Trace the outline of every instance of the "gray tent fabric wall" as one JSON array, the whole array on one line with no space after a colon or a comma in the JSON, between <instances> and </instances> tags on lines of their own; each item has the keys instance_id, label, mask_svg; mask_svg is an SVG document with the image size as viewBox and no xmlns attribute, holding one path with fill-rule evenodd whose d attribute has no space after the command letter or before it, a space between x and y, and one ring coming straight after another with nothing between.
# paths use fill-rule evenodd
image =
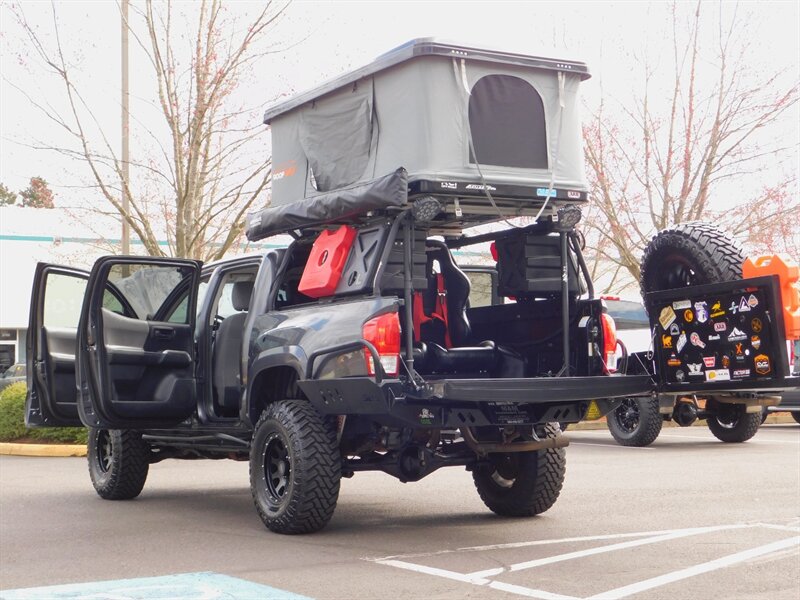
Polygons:
<instances>
[{"instance_id":1,"label":"gray tent fabric wall","mask_svg":"<svg viewBox=\"0 0 800 600\"><path fill-rule=\"evenodd\" d=\"M487 76L503 75L523 81L536 91L544 108L546 141L549 168L526 168L481 162L480 169L488 183L498 182L547 188L553 175L554 187L582 191L589 189L583 172L583 153L579 114L578 87L585 74L477 60L464 60L440 55L416 56L373 73L271 118L275 170L273 189L273 206L294 202L317 194L393 172L401 166L407 169L410 183L417 179L481 181L477 168L470 161L469 97L465 85L472 91L477 83ZM310 184L312 171L317 189Z\"/></svg>"}]
</instances>

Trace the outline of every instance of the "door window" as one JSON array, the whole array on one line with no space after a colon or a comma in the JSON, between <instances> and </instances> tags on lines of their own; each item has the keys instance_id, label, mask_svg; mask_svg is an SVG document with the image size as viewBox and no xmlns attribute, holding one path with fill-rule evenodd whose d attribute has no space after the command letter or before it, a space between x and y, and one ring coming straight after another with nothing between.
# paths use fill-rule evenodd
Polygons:
<instances>
[{"instance_id":1,"label":"door window","mask_svg":"<svg viewBox=\"0 0 800 600\"><path fill-rule=\"evenodd\" d=\"M118 291L125 303L131 307L135 318L148 321L167 321L179 324L189 324L188 303L190 284L192 273L180 266L124 263L112 265L108 275L108 281ZM114 309L103 300L104 308Z\"/></svg>"},{"instance_id":2,"label":"door window","mask_svg":"<svg viewBox=\"0 0 800 600\"><path fill-rule=\"evenodd\" d=\"M79 321L87 279L58 273L47 274L44 302L42 324L47 328L76 328Z\"/></svg>"}]
</instances>

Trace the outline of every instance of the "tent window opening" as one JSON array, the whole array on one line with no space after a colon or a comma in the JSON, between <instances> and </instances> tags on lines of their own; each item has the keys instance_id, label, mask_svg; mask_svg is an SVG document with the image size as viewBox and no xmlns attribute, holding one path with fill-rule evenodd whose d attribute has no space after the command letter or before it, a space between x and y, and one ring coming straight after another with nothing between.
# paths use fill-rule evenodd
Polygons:
<instances>
[{"instance_id":1,"label":"tent window opening","mask_svg":"<svg viewBox=\"0 0 800 600\"><path fill-rule=\"evenodd\" d=\"M470 162L488 165L525 168L548 169L548 164L545 119L543 102L536 90L527 82L518 77L507 75L487 75L478 80L471 91L468 115L474 149L474 154L470 149Z\"/></svg>"}]
</instances>

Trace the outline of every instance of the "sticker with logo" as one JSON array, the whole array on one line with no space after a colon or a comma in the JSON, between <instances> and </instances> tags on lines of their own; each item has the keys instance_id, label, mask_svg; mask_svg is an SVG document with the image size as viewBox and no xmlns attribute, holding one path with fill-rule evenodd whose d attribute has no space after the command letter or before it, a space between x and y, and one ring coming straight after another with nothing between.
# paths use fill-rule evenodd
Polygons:
<instances>
[{"instance_id":1,"label":"sticker with logo","mask_svg":"<svg viewBox=\"0 0 800 600\"><path fill-rule=\"evenodd\" d=\"M730 367L730 360L729 356L725 355L724 354L721 360L721 363L724 368L727 369Z\"/></svg>"},{"instance_id":2,"label":"sticker with logo","mask_svg":"<svg viewBox=\"0 0 800 600\"><path fill-rule=\"evenodd\" d=\"M662 347L671 349L673 346L672 341L672 337L668 334L663 334L662 337Z\"/></svg>"},{"instance_id":3,"label":"sticker with logo","mask_svg":"<svg viewBox=\"0 0 800 600\"><path fill-rule=\"evenodd\" d=\"M751 338L751 344L753 348L757 350L759 349L761 345L761 341L759 336L754 334Z\"/></svg>"},{"instance_id":4,"label":"sticker with logo","mask_svg":"<svg viewBox=\"0 0 800 600\"><path fill-rule=\"evenodd\" d=\"M688 309L684 311L684 319L687 323L691 323L694 319L694 315L692 311L693 310Z\"/></svg>"},{"instance_id":5,"label":"sticker with logo","mask_svg":"<svg viewBox=\"0 0 800 600\"><path fill-rule=\"evenodd\" d=\"M701 348L705 348L707 346L706 345L702 340L697 332L692 332L690 336L690 340L692 344L693 345Z\"/></svg>"},{"instance_id":6,"label":"sticker with logo","mask_svg":"<svg viewBox=\"0 0 800 600\"><path fill-rule=\"evenodd\" d=\"M763 328L763 326L762 321L758 318L754 318L751 322L751 327L753 332L757 334L761 332Z\"/></svg>"},{"instance_id":7,"label":"sticker with logo","mask_svg":"<svg viewBox=\"0 0 800 600\"><path fill-rule=\"evenodd\" d=\"M433 424L435 416L433 412L427 408L422 408L419 417L420 424L425 425L429 425Z\"/></svg>"},{"instance_id":8,"label":"sticker with logo","mask_svg":"<svg viewBox=\"0 0 800 600\"><path fill-rule=\"evenodd\" d=\"M753 294L751 294L747 301L748 305L752 310L752 308L756 308L759 304L758 298Z\"/></svg>"},{"instance_id":9,"label":"sticker with logo","mask_svg":"<svg viewBox=\"0 0 800 600\"><path fill-rule=\"evenodd\" d=\"M736 302L732 300L731 306L727 309L730 313L735 315L736 314L738 310L738 306Z\"/></svg>"},{"instance_id":10,"label":"sticker with logo","mask_svg":"<svg viewBox=\"0 0 800 600\"><path fill-rule=\"evenodd\" d=\"M683 348L684 348L687 342L687 338L685 332L681 332L680 336L679 336L677 341L676 348L678 352L681 352Z\"/></svg>"},{"instance_id":11,"label":"sticker with logo","mask_svg":"<svg viewBox=\"0 0 800 600\"><path fill-rule=\"evenodd\" d=\"M717 341L721 339L721 337L719 334L715 334L713 335L709 335L707 339L709 340L707 341Z\"/></svg>"},{"instance_id":12,"label":"sticker with logo","mask_svg":"<svg viewBox=\"0 0 800 600\"><path fill-rule=\"evenodd\" d=\"M742 378L749 377L751 373L751 369L735 369L737 370L733 370L732 374L733 378Z\"/></svg>"},{"instance_id":13,"label":"sticker with logo","mask_svg":"<svg viewBox=\"0 0 800 600\"><path fill-rule=\"evenodd\" d=\"M680 329L677 323L673 323L670 327L669 331L671 336L676 336L680 334Z\"/></svg>"},{"instance_id":14,"label":"sticker with logo","mask_svg":"<svg viewBox=\"0 0 800 600\"><path fill-rule=\"evenodd\" d=\"M682 310L691 308L691 301L687 299L688 300L684 300L673 302L672 305L673 309L678 310Z\"/></svg>"},{"instance_id":15,"label":"sticker with logo","mask_svg":"<svg viewBox=\"0 0 800 600\"><path fill-rule=\"evenodd\" d=\"M752 310L748 302L747 298L743 297L740 300L738 308L739 312L743 313L744 312L748 312Z\"/></svg>"},{"instance_id":16,"label":"sticker with logo","mask_svg":"<svg viewBox=\"0 0 800 600\"><path fill-rule=\"evenodd\" d=\"M735 326L734 328L728 336L728 341L731 342L742 341L747 339L747 335Z\"/></svg>"},{"instance_id":17,"label":"sticker with logo","mask_svg":"<svg viewBox=\"0 0 800 600\"><path fill-rule=\"evenodd\" d=\"M718 322L714 323L714 330L717 332L725 332L727 329L727 324L724 322Z\"/></svg>"},{"instance_id":18,"label":"sticker with logo","mask_svg":"<svg viewBox=\"0 0 800 600\"><path fill-rule=\"evenodd\" d=\"M698 376L703 376L703 370L702 372L703 363L687 363L687 368L688 366L689 374L688 372L689 377Z\"/></svg>"},{"instance_id":19,"label":"sticker with logo","mask_svg":"<svg viewBox=\"0 0 800 600\"><path fill-rule=\"evenodd\" d=\"M670 325L676 321L676 315L674 311L671 306L666 306L660 311L659 320L662 327L665 331L668 330Z\"/></svg>"},{"instance_id":20,"label":"sticker with logo","mask_svg":"<svg viewBox=\"0 0 800 600\"><path fill-rule=\"evenodd\" d=\"M716 369L705 372L705 376L707 381L721 381L730 380L730 372L726 369Z\"/></svg>"},{"instance_id":21,"label":"sticker with logo","mask_svg":"<svg viewBox=\"0 0 800 600\"><path fill-rule=\"evenodd\" d=\"M740 362L744 362L746 355L749 355L749 350L745 350L743 347L743 343L735 343L735 357L736 361Z\"/></svg>"},{"instance_id":22,"label":"sticker with logo","mask_svg":"<svg viewBox=\"0 0 800 600\"><path fill-rule=\"evenodd\" d=\"M716 358L717 357L713 356L708 357L704 356L703 358L703 362L706 368L714 368L716 365Z\"/></svg>"},{"instance_id":23,"label":"sticker with logo","mask_svg":"<svg viewBox=\"0 0 800 600\"><path fill-rule=\"evenodd\" d=\"M769 357L764 354L759 354L754 359L754 364L756 373L760 375L765 375L771 372L771 362Z\"/></svg>"},{"instance_id":24,"label":"sticker with logo","mask_svg":"<svg viewBox=\"0 0 800 600\"><path fill-rule=\"evenodd\" d=\"M667 361L668 366L674 367L678 367L682 364L681 360L677 358L677 356L673 353Z\"/></svg>"},{"instance_id":25,"label":"sticker with logo","mask_svg":"<svg viewBox=\"0 0 800 600\"><path fill-rule=\"evenodd\" d=\"M722 308L721 304L721 300L716 300L718 301L714 302L711 308L710 317L715 318L726 315L726 311Z\"/></svg>"},{"instance_id":26,"label":"sticker with logo","mask_svg":"<svg viewBox=\"0 0 800 600\"><path fill-rule=\"evenodd\" d=\"M675 376L677 381L680 382L684 381L685 377L685 374L683 370L677 370Z\"/></svg>"},{"instance_id":27,"label":"sticker with logo","mask_svg":"<svg viewBox=\"0 0 800 600\"><path fill-rule=\"evenodd\" d=\"M706 323L709 319L709 312L707 306L707 302L695 302L694 305L695 314L697 321L701 324Z\"/></svg>"},{"instance_id":28,"label":"sticker with logo","mask_svg":"<svg viewBox=\"0 0 800 600\"><path fill-rule=\"evenodd\" d=\"M577 191L573 191L569 190L567 192L567 197L570 199L580 199L581 197L581 193Z\"/></svg>"}]
</instances>

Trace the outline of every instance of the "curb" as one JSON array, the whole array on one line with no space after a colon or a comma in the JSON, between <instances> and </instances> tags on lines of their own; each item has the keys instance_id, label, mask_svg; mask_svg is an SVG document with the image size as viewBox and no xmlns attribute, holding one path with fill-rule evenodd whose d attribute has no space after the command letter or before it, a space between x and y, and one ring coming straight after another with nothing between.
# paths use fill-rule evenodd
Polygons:
<instances>
[{"instance_id":1,"label":"curb","mask_svg":"<svg viewBox=\"0 0 800 600\"><path fill-rule=\"evenodd\" d=\"M49 444L6 443L0 443L0 455L28 456L37 457L79 457L86 456L87 452L87 447L83 445Z\"/></svg>"}]
</instances>

